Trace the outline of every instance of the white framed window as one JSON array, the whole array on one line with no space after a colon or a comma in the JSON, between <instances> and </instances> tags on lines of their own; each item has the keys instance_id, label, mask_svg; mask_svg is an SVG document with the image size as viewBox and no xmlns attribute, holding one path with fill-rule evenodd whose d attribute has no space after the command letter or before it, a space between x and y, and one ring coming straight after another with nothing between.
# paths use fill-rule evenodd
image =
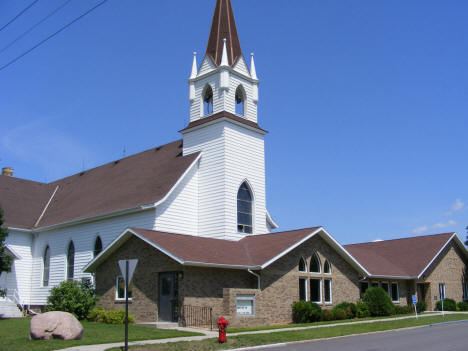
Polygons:
<instances>
[{"instance_id":1,"label":"white framed window","mask_svg":"<svg viewBox=\"0 0 468 351\"><path fill-rule=\"evenodd\" d=\"M446 294L445 283L439 283L439 294L440 300L445 299Z\"/></svg>"},{"instance_id":2,"label":"white framed window","mask_svg":"<svg viewBox=\"0 0 468 351\"><path fill-rule=\"evenodd\" d=\"M327 274L331 274L331 266L328 260L326 260L324 264L324 273Z\"/></svg>"},{"instance_id":3,"label":"white framed window","mask_svg":"<svg viewBox=\"0 0 468 351\"><path fill-rule=\"evenodd\" d=\"M236 309L237 315L242 316L254 316L255 314L255 295L237 295L236 298Z\"/></svg>"},{"instance_id":4,"label":"white framed window","mask_svg":"<svg viewBox=\"0 0 468 351\"><path fill-rule=\"evenodd\" d=\"M49 285L50 265L50 247L47 245L44 251L43 260L43 286L45 287Z\"/></svg>"},{"instance_id":5,"label":"white framed window","mask_svg":"<svg viewBox=\"0 0 468 351\"><path fill-rule=\"evenodd\" d=\"M311 258L310 265L310 272L313 273L321 273L321 266L320 261L317 254L314 252Z\"/></svg>"},{"instance_id":6,"label":"white framed window","mask_svg":"<svg viewBox=\"0 0 468 351\"><path fill-rule=\"evenodd\" d=\"M239 188L237 196L237 224L238 232L242 233L253 234L253 197L247 182L243 182Z\"/></svg>"},{"instance_id":7,"label":"white framed window","mask_svg":"<svg viewBox=\"0 0 468 351\"><path fill-rule=\"evenodd\" d=\"M390 287L388 282L381 282L381 288L387 292L387 294L391 295L390 294Z\"/></svg>"},{"instance_id":8,"label":"white framed window","mask_svg":"<svg viewBox=\"0 0 468 351\"><path fill-rule=\"evenodd\" d=\"M307 283L308 279L306 278L301 278L303 277L299 278L299 300L302 301L307 301Z\"/></svg>"},{"instance_id":9,"label":"white framed window","mask_svg":"<svg viewBox=\"0 0 468 351\"><path fill-rule=\"evenodd\" d=\"M327 304L332 303L332 280L330 279L324 279L324 302Z\"/></svg>"},{"instance_id":10,"label":"white framed window","mask_svg":"<svg viewBox=\"0 0 468 351\"><path fill-rule=\"evenodd\" d=\"M468 300L468 284L463 284L462 288L463 290L463 300L466 301Z\"/></svg>"},{"instance_id":11,"label":"white framed window","mask_svg":"<svg viewBox=\"0 0 468 351\"><path fill-rule=\"evenodd\" d=\"M307 265L305 260L302 256L299 261L299 266L298 268L299 272L307 272Z\"/></svg>"},{"instance_id":12,"label":"white framed window","mask_svg":"<svg viewBox=\"0 0 468 351\"><path fill-rule=\"evenodd\" d=\"M75 259L75 249L73 241L70 241L69 245L68 245L66 261L67 266L66 267L66 280L71 281L73 281L74 277Z\"/></svg>"},{"instance_id":13,"label":"white framed window","mask_svg":"<svg viewBox=\"0 0 468 351\"><path fill-rule=\"evenodd\" d=\"M321 299L322 294L321 287L321 278L310 278L310 300L311 302L320 303L322 302L322 297Z\"/></svg>"},{"instance_id":14,"label":"white framed window","mask_svg":"<svg viewBox=\"0 0 468 351\"><path fill-rule=\"evenodd\" d=\"M123 277L124 276L117 276L116 279L116 300L125 300L126 296L125 285L125 281ZM129 300L132 300L132 288L133 286L132 281L129 283L128 292L128 296Z\"/></svg>"},{"instance_id":15,"label":"white framed window","mask_svg":"<svg viewBox=\"0 0 468 351\"><path fill-rule=\"evenodd\" d=\"M393 302L399 302L399 287L398 283L394 282L392 282L391 285L391 297Z\"/></svg>"}]
</instances>

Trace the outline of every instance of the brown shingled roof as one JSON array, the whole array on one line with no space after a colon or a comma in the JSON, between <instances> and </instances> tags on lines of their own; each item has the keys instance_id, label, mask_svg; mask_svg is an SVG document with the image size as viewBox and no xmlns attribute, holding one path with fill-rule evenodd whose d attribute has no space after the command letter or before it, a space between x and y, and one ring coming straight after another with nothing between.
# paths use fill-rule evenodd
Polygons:
<instances>
[{"instance_id":1,"label":"brown shingled roof","mask_svg":"<svg viewBox=\"0 0 468 351\"><path fill-rule=\"evenodd\" d=\"M228 60L229 65L232 66L237 62L242 55L241 48L231 3L231 0L217 0L213 17L206 53L218 67L221 63L223 47L223 39L226 39L226 43Z\"/></svg>"},{"instance_id":2,"label":"brown shingled roof","mask_svg":"<svg viewBox=\"0 0 468 351\"><path fill-rule=\"evenodd\" d=\"M182 140L174 142L136 154L72 176L47 184L37 183L4 176L0 177L0 201L4 207L7 226L23 228L32 228L38 219L54 190L58 187L57 191L39 224L42 227L111 213L154 203L162 199L176 183L197 157L198 153L182 157Z\"/></svg>"},{"instance_id":3,"label":"brown shingled roof","mask_svg":"<svg viewBox=\"0 0 468 351\"><path fill-rule=\"evenodd\" d=\"M245 125L258 130L262 132L267 133L264 129L260 128L258 124L254 122L248 120L239 116L226 111L222 111L206 117L205 117L189 123L184 129L180 130L181 133L195 127L224 118L226 118Z\"/></svg>"},{"instance_id":4,"label":"brown shingled roof","mask_svg":"<svg viewBox=\"0 0 468 351\"><path fill-rule=\"evenodd\" d=\"M438 234L398 239L356 244L344 245L345 249L361 263L372 275L381 276L417 277L455 233L445 233L443 234Z\"/></svg>"}]
</instances>

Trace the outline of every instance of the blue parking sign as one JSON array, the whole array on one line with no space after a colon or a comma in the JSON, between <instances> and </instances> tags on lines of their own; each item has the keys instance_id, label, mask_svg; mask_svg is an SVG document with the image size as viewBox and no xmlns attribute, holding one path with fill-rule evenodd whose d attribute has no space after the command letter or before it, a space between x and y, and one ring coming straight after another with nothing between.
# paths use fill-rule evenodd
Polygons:
<instances>
[{"instance_id":1,"label":"blue parking sign","mask_svg":"<svg viewBox=\"0 0 468 351\"><path fill-rule=\"evenodd\" d=\"M417 304L417 300L416 295L412 295L412 301L415 306Z\"/></svg>"}]
</instances>

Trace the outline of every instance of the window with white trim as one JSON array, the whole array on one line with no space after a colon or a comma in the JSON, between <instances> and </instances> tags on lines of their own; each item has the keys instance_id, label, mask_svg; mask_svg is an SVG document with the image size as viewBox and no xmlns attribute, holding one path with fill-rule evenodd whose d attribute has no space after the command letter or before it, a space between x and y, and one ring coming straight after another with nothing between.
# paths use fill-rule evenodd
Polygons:
<instances>
[{"instance_id":1,"label":"window with white trim","mask_svg":"<svg viewBox=\"0 0 468 351\"><path fill-rule=\"evenodd\" d=\"M328 260L326 260L324 264L324 273L327 274L331 274L331 266Z\"/></svg>"},{"instance_id":2,"label":"window with white trim","mask_svg":"<svg viewBox=\"0 0 468 351\"><path fill-rule=\"evenodd\" d=\"M306 278L299 278L299 300L302 301L307 301L307 283L308 279Z\"/></svg>"},{"instance_id":3,"label":"window with white trim","mask_svg":"<svg viewBox=\"0 0 468 351\"><path fill-rule=\"evenodd\" d=\"M47 245L44 251L43 262L43 286L45 287L49 285L50 265L50 249L48 245Z\"/></svg>"},{"instance_id":4,"label":"window with white trim","mask_svg":"<svg viewBox=\"0 0 468 351\"><path fill-rule=\"evenodd\" d=\"M74 280L74 275L75 255L75 250L74 246L73 241L70 241L67 251L67 274L66 279L70 281Z\"/></svg>"},{"instance_id":5,"label":"window with white trim","mask_svg":"<svg viewBox=\"0 0 468 351\"><path fill-rule=\"evenodd\" d=\"M305 272L307 271L307 267L305 259L302 256L299 261L299 272Z\"/></svg>"},{"instance_id":6,"label":"window with white trim","mask_svg":"<svg viewBox=\"0 0 468 351\"><path fill-rule=\"evenodd\" d=\"M255 295L237 295L236 298L236 309L237 315L242 316L254 316L255 314Z\"/></svg>"},{"instance_id":7,"label":"window with white trim","mask_svg":"<svg viewBox=\"0 0 468 351\"><path fill-rule=\"evenodd\" d=\"M325 303L332 303L332 280L330 279L324 279L324 299Z\"/></svg>"},{"instance_id":8,"label":"window with white trim","mask_svg":"<svg viewBox=\"0 0 468 351\"><path fill-rule=\"evenodd\" d=\"M392 282L391 285L391 297L393 302L399 302L399 287L398 283Z\"/></svg>"},{"instance_id":9,"label":"window with white trim","mask_svg":"<svg viewBox=\"0 0 468 351\"><path fill-rule=\"evenodd\" d=\"M310 281L310 301L313 302L317 303L321 303L321 279L319 278L311 278Z\"/></svg>"},{"instance_id":10,"label":"window with white trim","mask_svg":"<svg viewBox=\"0 0 468 351\"><path fill-rule=\"evenodd\" d=\"M317 254L314 252L311 258L310 265L310 272L313 273L319 273L321 272L321 268L320 261Z\"/></svg>"},{"instance_id":11,"label":"window with white trim","mask_svg":"<svg viewBox=\"0 0 468 351\"><path fill-rule=\"evenodd\" d=\"M116 300L125 300L126 296L125 285L125 281L123 277L124 276L117 276L116 279ZM128 287L128 297L130 301L132 298L132 292L133 284L131 280Z\"/></svg>"},{"instance_id":12,"label":"window with white trim","mask_svg":"<svg viewBox=\"0 0 468 351\"><path fill-rule=\"evenodd\" d=\"M381 284L381 288L390 295L389 284L388 282L382 282Z\"/></svg>"},{"instance_id":13,"label":"window with white trim","mask_svg":"<svg viewBox=\"0 0 468 351\"><path fill-rule=\"evenodd\" d=\"M252 218L253 198L247 182L244 182L239 188L237 196L237 223L238 232L251 234L253 231Z\"/></svg>"}]
</instances>

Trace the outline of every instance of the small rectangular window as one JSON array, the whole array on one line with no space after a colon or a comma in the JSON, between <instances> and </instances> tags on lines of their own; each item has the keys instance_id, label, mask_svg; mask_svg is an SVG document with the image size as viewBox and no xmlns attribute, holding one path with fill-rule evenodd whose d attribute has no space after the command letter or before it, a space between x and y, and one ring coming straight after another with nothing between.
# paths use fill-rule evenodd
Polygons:
<instances>
[{"instance_id":1,"label":"small rectangular window","mask_svg":"<svg viewBox=\"0 0 468 351\"><path fill-rule=\"evenodd\" d=\"M321 279L317 279L314 278L310 279L310 301L318 303L322 302L321 301Z\"/></svg>"},{"instance_id":2,"label":"small rectangular window","mask_svg":"<svg viewBox=\"0 0 468 351\"><path fill-rule=\"evenodd\" d=\"M332 301L332 280L330 279L325 279L324 282L324 297L325 303L331 303Z\"/></svg>"},{"instance_id":3,"label":"small rectangular window","mask_svg":"<svg viewBox=\"0 0 468 351\"><path fill-rule=\"evenodd\" d=\"M306 301L307 297L307 279L301 278L299 280L299 300L302 301Z\"/></svg>"},{"instance_id":4,"label":"small rectangular window","mask_svg":"<svg viewBox=\"0 0 468 351\"><path fill-rule=\"evenodd\" d=\"M440 300L445 299L445 283L440 283L439 286L439 294Z\"/></svg>"},{"instance_id":5,"label":"small rectangular window","mask_svg":"<svg viewBox=\"0 0 468 351\"><path fill-rule=\"evenodd\" d=\"M366 291L369 287L369 283L367 282L360 282L360 288L361 298L362 296Z\"/></svg>"},{"instance_id":6,"label":"small rectangular window","mask_svg":"<svg viewBox=\"0 0 468 351\"><path fill-rule=\"evenodd\" d=\"M379 287L379 283L377 282L372 282L371 285L373 287Z\"/></svg>"},{"instance_id":7,"label":"small rectangular window","mask_svg":"<svg viewBox=\"0 0 468 351\"><path fill-rule=\"evenodd\" d=\"M255 296L253 295L237 295L236 300L236 307L237 315L244 316L253 316L255 313L255 303L254 305Z\"/></svg>"},{"instance_id":8,"label":"small rectangular window","mask_svg":"<svg viewBox=\"0 0 468 351\"><path fill-rule=\"evenodd\" d=\"M116 299L119 300L124 300L125 298L125 281L123 277L121 276L117 276L116 281ZM132 297L132 290L133 284L134 283L130 282L128 292L128 297L131 301Z\"/></svg>"},{"instance_id":9,"label":"small rectangular window","mask_svg":"<svg viewBox=\"0 0 468 351\"><path fill-rule=\"evenodd\" d=\"M399 292L398 283L391 283L391 297L393 302L399 302Z\"/></svg>"},{"instance_id":10,"label":"small rectangular window","mask_svg":"<svg viewBox=\"0 0 468 351\"><path fill-rule=\"evenodd\" d=\"M389 284L386 282L382 282L381 284L381 288L387 292L389 295L390 293L389 288Z\"/></svg>"}]
</instances>

